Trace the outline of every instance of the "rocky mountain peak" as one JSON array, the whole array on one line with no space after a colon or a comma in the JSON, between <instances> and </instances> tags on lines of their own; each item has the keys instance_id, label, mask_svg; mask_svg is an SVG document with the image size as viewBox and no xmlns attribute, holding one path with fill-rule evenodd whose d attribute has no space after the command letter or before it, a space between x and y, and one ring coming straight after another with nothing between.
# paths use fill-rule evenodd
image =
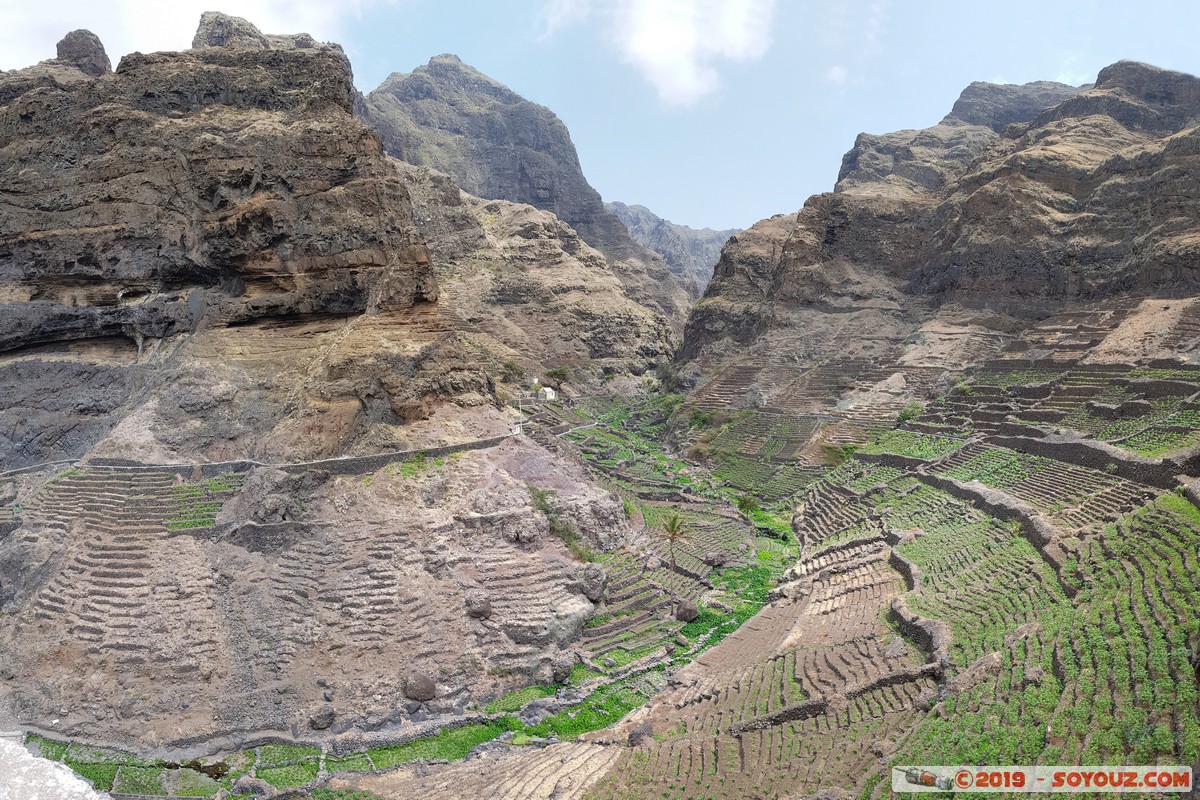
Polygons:
<instances>
[{"instance_id":1,"label":"rocky mountain peak","mask_svg":"<svg viewBox=\"0 0 1200 800\"><path fill-rule=\"evenodd\" d=\"M284 34L264 34L254 25L245 19L222 13L209 11L202 14L199 26L192 42L192 48L217 47L243 51L317 49L336 52L342 56L346 71L350 73L350 65L340 45L333 43L320 43L308 33Z\"/></svg>"},{"instance_id":2,"label":"rocky mountain peak","mask_svg":"<svg viewBox=\"0 0 1200 800\"><path fill-rule=\"evenodd\" d=\"M1123 60L1102 69L1097 77L1095 89L1122 89L1134 97L1149 104L1163 106L1185 106L1195 109L1200 106L1200 79L1188 74L1164 69L1139 62Z\"/></svg>"},{"instance_id":3,"label":"rocky mountain peak","mask_svg":"<svg viewBox=\"0 0 1200 800\"><path fill-rule=\"evenodd\" d=\"M567 127L550 109L532 102L450 54L442 54L409 73L393 73L358 105L355 112L376 131L389 155L413 165L442 171L466 192L477 197L523 204L550 212L572 227L583 241L601 252L635 297L681 324L688 296L666 264L654 252L635 243L620 219L605 207L600 196L584 176Z\"/></svg>"},{"instance_id":4,"label":"rocky mountain peak","mask_svg":"<svg viewBox=\"0 0 1200 800\"><path fill-rule=\"evenodd\" d=\"M244 18L229 15L219 12L209 11L202 14L199 26L192 43L192 48L211 47L227 47L246 50L266 50L271 48L266 38L257 27Z\"/></svg>"},{"instance_id":5,"label":"rocky mountain peak","mask_svg":"<svg viewBox=\"0 0 1200 800\"><path fill-rule=\"evenodd\" d=\"M1150 132L1157 134L1180 131L1200 112L1200 78L1134 61L1119 61L1101 70L1094 85L1055 107L1045 110L1032 124L1042 126L1057 120L1078 119L1095 116L1107 116L1128 130Z\"/></svg>"},{"instance_id":6,"label":"rocky mountain peak","mask_svg":"<svg viewBox=\"0 0 1200 800\"><path fill-rule=\"evenodd\" d=\"M101 41L97 35L86 29L78 29L66 34L57 44L57 59L59 63L75 66L87 75L97 76L112 72L111 63Z\"/></svg>"},{"instance_id":7,"label":"rocky mountain peak","mask_svg":"<svg viewBox=\"0 0 1200 800\"><path fill-rule=\"evenodd\" d=\"M1082 88L1051 81L1039 81L1023 84L1000 84L977 81L970 84L960 95L943 123L952 123L956 121L987 127L1000 134L1008 124L1029 122L1046 109L1055 106L1078 93Z\"/></svg>"}]
</instances>

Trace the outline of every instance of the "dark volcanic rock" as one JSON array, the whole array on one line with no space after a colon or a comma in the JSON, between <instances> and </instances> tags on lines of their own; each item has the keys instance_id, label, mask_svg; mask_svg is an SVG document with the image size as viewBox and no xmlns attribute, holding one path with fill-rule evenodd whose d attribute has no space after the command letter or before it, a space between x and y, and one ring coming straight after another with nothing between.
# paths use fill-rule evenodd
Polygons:
<instances>
[{"instance_id":1,"label":"dark volcanic rock","mask_svg":"<svg viewBox=\"0 0 1200 800\"><path fill-rule=\"evenodd\" d=\"M379 133L389 154L415 165L433 167L449 174L465 191L483 198L511 200L549 211L570 224L589 243L611 256L625 257L631 254L631 240L618 219L605 208L598 193L586 182L566 126L548 109L529 101L462 62L456 55L440 55L408 74L394 73L366 97L367 120Z\"/></svg>"},{"instance_id":2,"label":"dark volcanic rock","mask_svg":"<svg viewBox=\"0 0 1200 800\"><path fill-rule=\"evenodd\" d=\"M432 678L425 674L415 674L407 677L404 684L404 695L410 699L416 701L424 702L432 700L436 697L436 684Z\"/></svg>"},{"instance_id":3,"label":"dark volcanic rock","mask_svg":"<svg viewBox=\"0 0 1200 800\"><path fill-rule=\"evenodd\" d=\"M113 80L55 88L27 82L20 71L0 80L0 92L18 94L0 108L0 153L21 142L21 175L13 164L0 174L0 190L10 200L0 219L0 278L21 302L0 304L0 350L48 341L106 336L159 337L195 327L201 320L241 321L271 314L348 312L437 298L427 253L411 231L406 192L369 131L349 115L351 80L340 51L247 51L209 48L181 53L134 54L123 59ZM247 128L244 114L261 108L281 116ZM161 129L171 119L171 136Z\"/></svg>"},{"instance_id":4,"label":"dark volcanic rock","mask_svg":"<svg viewBox=\"0 0 1200 800\"><path fill-rule=\"evenodd\" d=\"M192 48L211 47L227 47L235 49L256 50L266 50L270 48L266 38L253 24L242 18L228 15L218 12L203 12L200 23L192 42Z\"/></svg>"},{"instance_id":5,"label":"dark volcanic rock","mask_svg":"<svg viewBox=\"0 0 1200 800\"><path fill-rule=\"evenodd\" d=\"M695 601L687 598L682 598L679 602L676 610L675 617L678 621L686 622L690 622L696 619L699 615L699 606Z\"/></svg>"},{"instance_id":6,"label":"dark volcanic rock","mask_svg":"<svg viewBox=\"0 0 1200 800\"><path fill-rule=\"evenodd\" d=\"M309 722L310 727L315 730L324 730L329 728L336 717L336 713L332 706L324 706L311 716Z\"/></svg>"},{"instance_id":7,"label":"dark volcanic rock","mask_svg":"<svg viewBox=\"0 0 1200 800\"><path fill-rule=\"evenodd\" d=\"M83 29L79 29L69 33L57 43L57 61L77 67L87 75L98 76L112 72L111 63L99 38L93 32Z\"/></svg>"}]
</instances>

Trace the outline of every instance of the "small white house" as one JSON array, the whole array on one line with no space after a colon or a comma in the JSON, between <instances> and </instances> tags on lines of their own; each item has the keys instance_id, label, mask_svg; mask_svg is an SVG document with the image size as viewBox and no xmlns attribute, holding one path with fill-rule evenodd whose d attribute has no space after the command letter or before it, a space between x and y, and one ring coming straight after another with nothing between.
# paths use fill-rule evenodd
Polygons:
<instances>
[{"instance_id":1,"label":"small white house","mask_svg":"<svg viewBox=\"0 0 1200 800\"><path fill-rule=\"evenodd\" d=\"M536 393L537 399L543 401L554 401L557 397L557 392L553 389L549 387L540 387Z\"/></svg>"}]
</instances>

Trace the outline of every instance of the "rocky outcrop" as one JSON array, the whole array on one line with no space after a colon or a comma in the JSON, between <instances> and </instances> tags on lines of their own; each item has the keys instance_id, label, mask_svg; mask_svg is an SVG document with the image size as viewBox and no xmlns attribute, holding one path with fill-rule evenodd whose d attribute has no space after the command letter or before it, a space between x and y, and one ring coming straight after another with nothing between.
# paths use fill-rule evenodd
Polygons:
<instances>
[{"instance_id":1,"label":"rocky outcrop","mask_svg":"<svg viewBox=\"0 0 1200 800\"><path fill-rule=\"evenodd\" d=\"M699 298L711 277L725 242L741 229L733 229L718 231L707 228L698 230L663 219L643 206L611 202L604 204L625 225L634 241L660 255L692 296Z\"/></svg>"},{"instance_id":2,"label":"rocky outcrop","mask_svg":"<svg viewBox=\"0 0 1200 800\"><path fill-rule=\"evenodd\" d=\"M471 395L470 403L490 402L488 380L443 327L414 322L410 311L438 299L438 285L428 250L413 224L409 194L373 132L352 116L353 86L348 62L338 46L318 45L309 36L262 37L268 48L247 46L256 31L244 21L207 14L198 37L206 46L227 37L237 45L124 57L114 74L95 79L74 66L50 61L0 78L0 306L0 381L0 460L9 466L81 454L115 431L111 454L170 460L206 457L337 455L374 425L425 418L440 398ZM290 360L271 344L277 358L246 371L246 344L265 335L298 344L289 388L275 392ZM65 38L61 58L95 66L103 49L93 37L77 32ZM408 348L377 349L367 359L354 347L396 325L408 328ZM311 329L337 330L350 321L362 334L334 338ZM341 366L381 361L389 363L376 374ZM299 339L285 332L293 325L309 326ZM224 334L240 325L235 348ZM304 386L287 412L287 393ZM328 347L353 353L346 362Z\"/></svg>"},{"instance_id":3,"label":"rocky outcrop","mask_svg":"<svg viewBox=\"0 0 1200 800\"><path fill-rule=\"evenodd\" d=\"M586 182L566 126L549 109L531 102L447 53L408 73L394 73L366 97L367 121L378 131L389 154L418 166L429 166L449 174L463 190L485 199L503 199L550 211L576 229L585 241L609 254L622 258L630 255L629 238L619 220L605 209L598 193Z\"/></svg>"},{"instance_id":4,"label":"rocky outcrop","mask_svg":"<svg viewBox=\"0 0 1200 800\"><path fill-rule=\"evenodd\" d=\"M1078 93L1081 89L1053 82L1037 82L1020 85L1005 85L976 82L963 91L950 112L938 125L922 130L906 130L880 135L860 134L851 150L844 156L835 191L869 196L912 197L941 188L968 169L974 161L1001 142L1007 125L1030 122L1041 113Z\"/></svg>"},{"instance_id":5,"label":"rocky outcrop","mask_svg":"<svg viewBox=\"0 0 1200 800\"><path fill-rule=\"evenodd\" d=\"M91 31L80 29L69 33L57 43L57 62L75 67L85 74L91 76L98 76L112 72L111 63L99 38Z\"/></svg>"},{"instance_id":6,"label":"rocky outcrop","mask_svg":"<svg viewBox=\"0 0 1200 800\"><path fill-rule=\"evenodd\" d=\"M530 377L564 365L582 380L602 373L641 373L670 358L677 343L666 315L651 309L653 299L629 291L615 267L556 216L529 206L503 201L485 201L462 192L446 175L396 161L395 166L410 190L419 232L431 246L444 302L471 326L476 343L487 350L499 380L504 379L501 364L515 362Z\"/></svg>"},{"instance_id":7,"label":"rocky outcrop","mask_svg":"<svg viewBox=\"0 0 1200 800\"><path fill-rule=\"evenodd\" d=\"M927 325L952 325L994 334L1077 301L1087 302L1129 293L1167 297L1200 293L1191 198L1200 130L1188 123L1200 110L1197 78L1123 61L1101 71L1094 86L1082 89L1043 83L1003 88L974 83L961 97L953 112L934 128L860 139L844 161L836 193L813 196L797 215L768 219L729 240L707 291L688 320L683 353L690 358L706 352L719 362L753 341L760 357L778 353L800 364L827 357L903 356L903 344L921 339Z\"/></svg>"},{"instance_id":8,"label":"rocky outcrop","mask_svg":"<svg viewBox=\"0 0 1200 800\"><path fill-rule=\"evenodd\" d=\"M413 230L406 192L370 132L350 116L351 77L340 50L255 51L210 47L181 53L134 54L123 59L113 79L60 86L17 73L5 78L0 91L9 98L0 111L0 150L11 154L2 190L11 203L0 219L0 277L5 286L0 348L105 336L160 337L210 324L226 324L285 314L348 313L408 306L438 297L426 249ZM21 142L20 171L14 159L14 143Z\"/></svg>"},{"instance_id":9,"label":"rocky outcrop","mask_svg":"<svg viewBox=\"0 0 1200 800\"><path fill-rule=\"evenodd\" d=\"M690 298L664 262L651 251L635 243L620 220L606 208L581 171L576 151L565 125L548 109L529 101L449 54L437 56L411 73L394 73L365 97L358 113L377 131L389 155L416 166L429 167L449 175L454 183L470 194L489 200L506 200L550 212L573 228L584 242L600 251L634 300L668 317L680 330Z\"/></svg>"}]
</instances>

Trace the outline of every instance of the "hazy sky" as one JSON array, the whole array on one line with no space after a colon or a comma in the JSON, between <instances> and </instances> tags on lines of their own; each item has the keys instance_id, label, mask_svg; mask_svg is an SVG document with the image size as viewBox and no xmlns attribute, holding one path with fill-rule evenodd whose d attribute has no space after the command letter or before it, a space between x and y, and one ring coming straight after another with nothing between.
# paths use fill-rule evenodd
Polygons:
<instances>
[{"instance_id":1,"label":"hazy sky","mask_svg":"<svg viewBox=\"0 0 1200 800\"><path fill-rule=\"evenodd\" d=\"M832 189L842 156L860 131L876 133L932 125L948 112L960 91L973 80L1016 82L1050 79L1076 84L1090 82L1101 67L1125 57L1200 75L1200 49L1196 45L1200 5L1193 2L1070 2L1011 0L1003 3L876 0L846 0L830 3L747 0L517 0L502 2L454 2L450 0L173 0L60 0L47 4L0 0L0 69L17 68L54 55L54 44L67 30L85 26L101 36L114 63L126 52L187 48L202 10L212 9L247 17L267 33L305 32L344 44L352 60L359 88L369 92L391 71L407 72L439 53L449 52L560 115L572 133L586 176L605 198L641 204L674 221L698 227L744 227L775 213L795 211L813 193Z\"/></svg>"}]
</instances>

